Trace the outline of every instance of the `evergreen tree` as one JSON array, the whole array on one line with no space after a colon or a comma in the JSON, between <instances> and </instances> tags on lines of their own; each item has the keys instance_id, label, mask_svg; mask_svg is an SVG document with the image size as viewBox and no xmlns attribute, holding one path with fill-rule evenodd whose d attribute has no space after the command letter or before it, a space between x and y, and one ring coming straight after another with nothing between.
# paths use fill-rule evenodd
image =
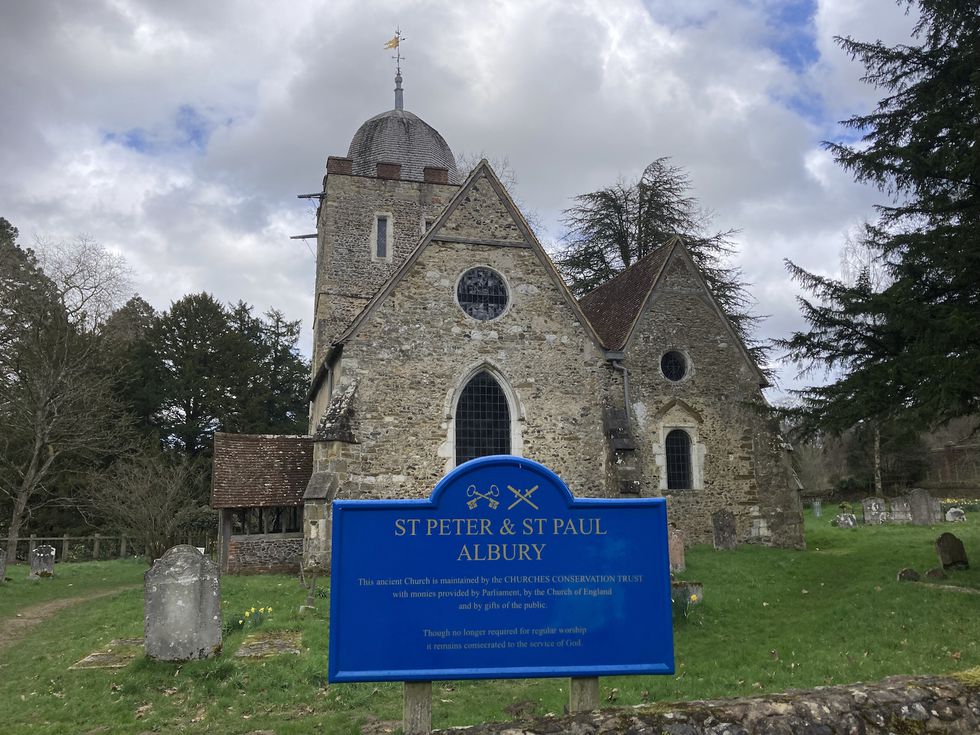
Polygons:
<instances>
[{"instance_id":1,"label":"evergreen tree","mask_svg":"<svg viewBox=\"0 0 980 735\"><path fill-rule=\"evenodd\" d=\"M563 224L567 231L564 250L557 257L556 264L577 297L584 295L667 242L675 235L680 235L705 278L709 288L743 339L751 345L750 330L759 317L750 314L749 307L752 301L745 288L739 269L725 264L736 248L731 239L735 230L712 232L711 216L700 208L696 199L691 196L691 180L684 170L671 164L669 158L661 157L648 165L639 180L628 182L621 180L612 186L575 197L575 205L564 211ZM756 346L756 360L762 360L761 350Z\"/></svg>"},{"instance_id":2,"label":"evergreen tree","mask_svg":"<svg viewBox=\"0 0 980 735\"><path fill-rule=\"evenodd\" d=\"M852 284L811 274L789 262L790 274L817 298L800 302L810 328L779 342L805 369L821 364L837 375L834 383L801 391L801 411L808 427L841 431L863 420L936 424L980 410L980 112L980 17L974 4L948 0L920 0L912 45L888 46L845 38L836 39L843 50L866 66L864 80L885 93L873 112L845 120L843 125L862 134L859 144L826 143L838 161L860 181L875 183L891 200L878 207L878 220L864 230L864 245L877 252L888 275L888 285L878 292L865 277Z\"/></svg>"}]
</instances>

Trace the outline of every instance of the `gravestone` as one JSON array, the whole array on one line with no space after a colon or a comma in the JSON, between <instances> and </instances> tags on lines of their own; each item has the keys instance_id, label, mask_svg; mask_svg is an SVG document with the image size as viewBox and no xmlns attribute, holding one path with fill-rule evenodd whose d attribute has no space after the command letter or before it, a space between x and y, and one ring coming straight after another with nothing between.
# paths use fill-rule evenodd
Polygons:
<instances>
[{"instance_id":1,"label":"gravestone","mask_svg":"<svg viewBox=\"0 0 980 735\"><path fill-rule=\"evenodd\" d=\"M812 508L814 517L818 518L822 517L822 501L819 499L814 499L812 502Z\"/></svg>"},{"instance_id":2,"label":"gravestone","mask_svg":"<svg viewBox=\"0 0 980 735\"><path fill-rule=\"evenodd\" d=\"M220 582L217 567L193 546L179 545L168 550L144 575L144 612L145 648L147 656L158 660L182 661L209 658L221 650Z\"/></svg>"},{"instance_id":3,"label":"gravestone","mask_svg":"<svg viewBox=\"0 0 980 735\"><path fill-rule=\"evenodd\" d=\"M669 550L670 573L686 571L684 535L681 530L675 528L670 531L668 544Z\"/></svg>"},{"instance_id":4,"label":"gravestone","mask_svg":"<svg viewBox=\"0 0 980 735\"><path fill-rule=\"evenodd\" d=\"M735 518L733 513L727 509L723 509L712 514L713 532L713 540L714 548L718 550L734 550L737 546L737 535Z\"/></svg>"},{"instance_id":5,"label":"gravestone","mask_svg":"<svg viewBox=\"0 0 980 735\"><path fill-rule=\"evenodd\" d=\"M840 528L855 528L857 525L856 515L848 513L841 513L836 516L832 524Z\"/></svg>"},{"instance_id":6,"label":"gravestone","mask_svg":"<svg viewBox=\"0 0 980 735\"><path fill-rule=\"evenodd\" d=\"M925 579L944 579L948 577L941 567L937 567L929 570L925 574Z\"/></svg>"},{"instance_id":7,"label":"gravestone","mask_svg":"<svg viewBox=\"0 0 980 735\"><path fill-rule=\"evenodd\" d=\"M946 510L945 519L948 522L966 522L966 515L964 510L958 507L953 507Z\"/></svg>"},{"instance_id":8,"label":"gravestone","mask_svg":"<svg viewBox=\"0 0 980 735\"><path fill-rule=\"evenodd\" d=\"M965 570L969 568L964 546L962 541L952 533L947 532L940 535L936 541L935 545L941 566L945 569L952 569Z\"/></svg>"},{"instance_id":9,"label":"gravestone","mask_svg":"<svg viewBox=\"0 0 980 735\"><path fill-rule=\"evenodd\" d=\"M865 524L880 525L888 520L888 514L884 499L877 497L870 497L862 500L862 505Z\"/></svg>"},{"instance_id":10,"label":"gravestone","mask_svg":"<svg viewBox=\"0 0 980 735\"><path fill-rule=\"evenodd\" d=\"M45 544L35 548L31 553L29 559L29 579L36 579L42 577L50 577L54 576L54 568L56 552L55 547Z\"/></svg>"},{"instance_id":11,"label":"gravestone","mask_svg":"<svg viewBox=\"0 0 980 735\"><path fill-rule=\"evenodd\" d=\"M892 523L903 524L911 522L911 517L910 504L908 498L895 498L890 501L889 506L889 521Z\"/></svg>"},{"instance_id":12,"label":"gravestone","mask_svg":"<svg viewBox=\"0 0 980 735\"><path fill-rule=\"evenodd\" d=\"M915 582L920 580L920 575L912 568L902 568L897 575L897 581Z\"/></svg>"},{"instance_id":13,"label":"gravestone","mask_svg":"<svg viewBox=\"0 0 980 735\"><path fill-rule=\"evenodd\" d=\"M930 525L942 522L943 518L940 501L932 497L926 489L913 489L909 496L910 512L912 525Z\"/></svg>"}]
</instances>

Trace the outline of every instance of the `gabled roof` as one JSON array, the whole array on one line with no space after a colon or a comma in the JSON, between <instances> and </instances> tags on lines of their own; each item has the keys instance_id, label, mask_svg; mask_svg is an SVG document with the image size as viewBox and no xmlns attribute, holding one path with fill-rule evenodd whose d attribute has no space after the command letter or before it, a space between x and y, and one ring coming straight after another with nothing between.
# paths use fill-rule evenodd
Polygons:
<instances>
[{"instance_id":1,"label":"gabled roof","mask_svg":"<svg viewBox=\"0 0 980 735\"><path fill-rule=\"evenodd\" d=\"M675 236L666 243L584 296L579 302L583 311L599 335L605 350L618 352L626 349L640 319L647 310L653 294L663 280L663 273L672 256L683 258L699 282L703 293L746 360L756 373L760 386L767 386L768 382L748 350L746 345L710 291L701 273L680 237Z\"/></svg>"},{"instance_id":2,"label":"gabled roof","mask_svg":"<svg viewBox=\"0 0 980 735\"><path fill-rule=\"evenodd\" d=\"M351 338L412 268L424 251L433 241L443 241L530 248L550 277L583 328L597 346L602 346L599 337L538 240L486 159L482 159L476 166L442 212L436 221L421 238L415 248L388 280L375 294L334 343L334 347L342 345ZM519 236L519 242L512 239L476 239L460 236L444 230L455 213L469 202L469 197L475 186L482 178L487 181L512 219Z\"/></svg>"},{"instance_id":3,"label":"gabled roof","mask_svg":"<svg viewBox=\"0 0 980 735\"><path fill-rule=\"evenodd\" d=\"M211 508L286 506L302 505L304 493L313 469L313 439L307 436L263 435L234 434L217 432L214 436L214 452Z\"/></svg>"},{"instance_id":4,"label":"gabled roof","mask_svg":"<svg viewBox=\"0 0 980 735\"><path fill-rule=\"evenodd\" d=\"M607 350L618 351L624 347L635 323L671 251L674 239L645 256L635 263L582 297L579 304L600 338L603 345Z\"/></svg>"}]
</instances>

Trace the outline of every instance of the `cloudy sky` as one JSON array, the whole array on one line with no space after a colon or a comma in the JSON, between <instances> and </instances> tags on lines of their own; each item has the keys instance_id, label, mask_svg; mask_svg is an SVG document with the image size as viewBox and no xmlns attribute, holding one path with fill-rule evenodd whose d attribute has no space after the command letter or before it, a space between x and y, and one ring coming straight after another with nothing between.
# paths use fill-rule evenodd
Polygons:
<instances>
[{"instance_id":1,"label":"cloudy sky","mask_svg":"<svg viewBox=\"0 0 980 735\"><path fill-rule=\"evenodd\" d=\"M186 293L207 291L224 301L246 300L260 311L275 307L304 323L303 351L309 355L314 260L310 243L288 237L314 231L314 209L295 194L318 191L327 155L345 155L352 135L362 121L393 106L393 61L382 46L399 26L403 34L405 106L438 129L456 153L508 160L517 181L515 196L537 216L546 248L562 235L558 219L572 196L639 174L648 162L665 155L689 172L700 202L715 212L715 225L740 229L738 259L766 321L759 336L783 336L802 326L782 261L788 257L811 271L837 273L841 241L883 195L853 183L821 148L821 140L844 138L838 120L869 110L880 94L858 81L863 70L833 43L835 34L894 43L907 40L914 20L890 0L404 0L316 0L273 3L263 0L0 0L0 213L20 229L22 244L88 236L126 257L139 293L160 310ZM779 368L782 388L797 384L793 366Z\"/></svg>"}]
</instances>

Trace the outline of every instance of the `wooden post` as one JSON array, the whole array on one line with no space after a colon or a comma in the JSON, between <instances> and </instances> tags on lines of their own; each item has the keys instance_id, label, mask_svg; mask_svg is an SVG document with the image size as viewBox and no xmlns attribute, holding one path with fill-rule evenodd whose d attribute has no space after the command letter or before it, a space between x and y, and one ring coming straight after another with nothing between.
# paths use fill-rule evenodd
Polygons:
<instances>
[{"instance_id":1,"label":"wooden post","mask_svg":"<svg viewBox=\"0 0 980 735\"><path fill-rule=\"evenodd\" d=\"M431 731L432 699L432 682L428 681L404 682L404 706L403 729L404 735L428 735Z\"/></svg>"},{"instance_id":2,"label":"wooden post","mask_svg":"<svg viewBox=\"0 0 980 735\"><path fill-rule=\"evenodd\" d=\"M570 678L570 700L569 709L570 713L594 711L599 708L599 677L587 677L583 678Z\"/></svg>"},{"instance_id":3,"label":"wooden post","mask_svg":"<svg viewBox=\"0 0 980 735\"><path fill-rule=\"evenodd\" d=\"M96 533L94 536L92 558L94 560L98 560L100 551L100 534Z\"/></svg>"},{"instance_id":4,"label":"wooden post","mask_svg":"<svg viewBox=\"0 0 980 735\"><path fill-rule=\"evenodd\" d=\"M33 553L36 547L36 534L31 533L29 541L28 560Z\"/></svg>"},{"instance_id":5,"label":"wooden post","mask_svg":"<svg viewBox=\"0 0 980 735\"><path fill-rule=\"evenodd\" d=\"M68 555L68 546L69 536L66 534L64 534L62 539L63 543L62 548L62 562L66 562Z\"/></svg>"},{"instance_id":6,"label":"wooden post","mask_svg":"<svg viewBox=\"0 0 980 735\"><path fill-rule=\"evenodd\" d=\"M126 556L127 544L127 540L125 536L121 536L120 551L120 558L125 558Z\"/></svg>"}]
</instances>

